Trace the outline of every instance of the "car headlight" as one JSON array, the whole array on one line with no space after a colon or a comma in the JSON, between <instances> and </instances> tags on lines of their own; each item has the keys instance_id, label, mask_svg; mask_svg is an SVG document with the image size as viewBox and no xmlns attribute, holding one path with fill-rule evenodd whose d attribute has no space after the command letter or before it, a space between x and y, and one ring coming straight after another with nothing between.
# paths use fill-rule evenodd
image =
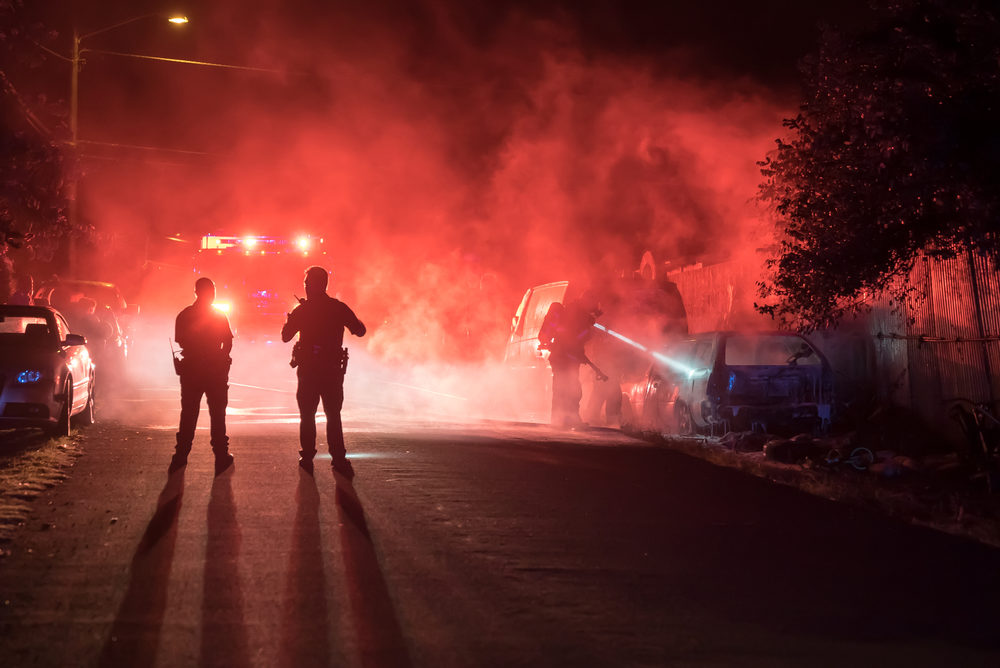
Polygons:
<instances>
[{"instance_id":1,"label":"car headlight","mask_svg":"<svg viewBox=\"0 0 1000 668\"><path fill-rule=\"evenodd\" d=\"M38 370L24 370L17 375L17 384L29 384L39 382L42 378L42 372Z\"/></svg>"}]
</instances>

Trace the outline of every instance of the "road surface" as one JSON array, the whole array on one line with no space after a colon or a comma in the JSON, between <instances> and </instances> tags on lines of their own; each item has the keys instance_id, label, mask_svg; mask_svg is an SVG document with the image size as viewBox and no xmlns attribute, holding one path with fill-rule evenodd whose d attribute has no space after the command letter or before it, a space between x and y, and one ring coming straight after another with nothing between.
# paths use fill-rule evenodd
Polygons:
<instances>
[{"instance_id":1,"label":"road surface","mask_svg":"<svg viewBox=\"0 0 1000 668\"><path fill-rule=\"evenodd\" d=\"M860 508L843 506L608 431L562 432L539 426L483 422L467 424L376 420L363 411L347 412L348 448L358 475L352 484L336 479L321 458L312 478L296 467L297 423L287 394L235 386L230 421L235 468L214 478L207 434L200 428L188 468L168 478L177 400L167 387L133 395L129 420L99 423L88 431L70 479L43 495L0 568L0 666L845 666L1000 666L1000 554L990 547L890 520Z\"/></svg>"}]
</instances>

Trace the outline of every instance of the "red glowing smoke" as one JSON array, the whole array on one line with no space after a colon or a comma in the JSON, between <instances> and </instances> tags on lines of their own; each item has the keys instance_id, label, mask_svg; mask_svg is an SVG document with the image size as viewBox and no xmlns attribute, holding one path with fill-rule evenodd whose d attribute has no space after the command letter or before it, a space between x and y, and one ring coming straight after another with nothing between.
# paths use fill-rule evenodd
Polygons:
<instances>
[{"instance_id":1,"label":"red glowing smoke","mask_svg":"<svg viewBox=\"0 0 1000 668\"><path fill-rule=\"evenodd\" d=\"M120 259L163 255L169 235L309 233L325 237L329 255L318 261L332 270L331 293L340 293L370 326L369 351L382 358L404 360L475 359L499 356L511 316L526 286L571 276L598 280L603 273L633 269L644 248L678 262L763 245L767 235L751 202L760 177L755 162L769 150L789 105L752 81L703 81L693 70L666 72L640 61L584 53L572 32L555 23L512 14L485 37L440 11L425 12L416 25L380 14L346 15L331 13L293 24L275 10L237 19L205 17L215 29L201 39L196 59L233 62L288 71L286 75L156 65L162 113L140 123L121 91L109 96L126 104L122 117L88 122L95 135L109 138L122 123L144 142L209 152L201 158L184 155L91 168L85 204L103 239L91 266L94 273L123 273ZM187 300L189 275L170 283ZM136 268L130 274L112 279L140 281ZM182 306L172 296L167 311ZM172 261L184 266L184 252Z\"/></svg>"}]
</instances>

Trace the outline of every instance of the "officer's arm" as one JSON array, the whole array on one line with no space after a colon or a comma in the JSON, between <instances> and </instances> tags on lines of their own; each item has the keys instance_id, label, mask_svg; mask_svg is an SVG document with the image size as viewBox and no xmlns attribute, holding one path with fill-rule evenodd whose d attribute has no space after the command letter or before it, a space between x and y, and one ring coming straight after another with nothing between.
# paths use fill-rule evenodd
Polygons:
<instances>
[{"instance_id":1,"label":"officer's arm","mask_svg":"<svg viewBox=\"0 0 1000 668\"><path fill-rule=\"evenodd\" d=\"M283 326L281 332L281 338L283 342L287 342L291 340L299 330L298 325L293 324L297 317L295 315L299 307L296 307L292 312L287 315L286 321Z\"/></svg>"},{"instance_id":2,"label":"officer's arm","mask_svg":"<svg viewBox=\"0 0 1000 668\"><path fill-rule=\"evenodd\" d=\"M366 327L357 317L350 308L345 305L345 308L349 315L347 322L347 328L354 336L363 337L366 333Z\"/></svg>"},{"instance_id":3,"label":"officer's arm","mask_svg":"<svg viewBox=\"0 0 1000 668\"><path fill-rule=\"evenodd\" d=\"M227 317L223 316L225 324L225 331L222 342L222 350L226 356L230 355L233 345L234 336Z\"/></svg>"}]
</instances>

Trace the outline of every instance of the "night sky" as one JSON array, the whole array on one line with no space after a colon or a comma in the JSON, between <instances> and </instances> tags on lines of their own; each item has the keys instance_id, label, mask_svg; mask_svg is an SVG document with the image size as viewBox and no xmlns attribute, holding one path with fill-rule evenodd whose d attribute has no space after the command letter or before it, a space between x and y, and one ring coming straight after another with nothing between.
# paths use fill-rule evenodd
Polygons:
<instances>
[{"instance_id":1,"label":"night sky","mask_svg":"<svg viewBox=\"0 0 1000 668\"><path fill-rule=\"evenodd\" d=\"M240 2L165 3L148 1L32 0L25 13L43 22L57 34L46 45L68 54L74 25L84 34L148 12L178 13L191 17L191 24L177 29L150 18L89 38L83 47L308 72L329 68L333 57L355 62L379 63L388 50L405 76L428 85L449 87L452 95L472 77L516 78L526 76L523 68L539 53L571 50L588 62L621 62L648 69L655 74L738 82L750 81L794 104L797 80L797 61L815 46L819 24L851 27L867 17L867 0L815 3L784 0L750 3L735 0L708 3L593 0L508 0L484 3L415 1L343 2L300 0L255 3L253 11ZM170 121L155 94L164 79L188 78L196 86L211 78L190 68L91 54L81 76L81 100L95 116L80 116L91 132L101 130L100 117L109 114L100 97L121 94L123 87L137 106L150 101L152 106L135 110L134 116ZM220 94L262 84L258 79L229 72ZM58 84L64 69L56 61L39 74L56 88L51 94L66 96ZM494 52L501 46L510 57L477 63L475 54ZM126 125L145 123L125 117ZM220 81L208 81L214 89Z\"/></svg>"}]
</instances>

